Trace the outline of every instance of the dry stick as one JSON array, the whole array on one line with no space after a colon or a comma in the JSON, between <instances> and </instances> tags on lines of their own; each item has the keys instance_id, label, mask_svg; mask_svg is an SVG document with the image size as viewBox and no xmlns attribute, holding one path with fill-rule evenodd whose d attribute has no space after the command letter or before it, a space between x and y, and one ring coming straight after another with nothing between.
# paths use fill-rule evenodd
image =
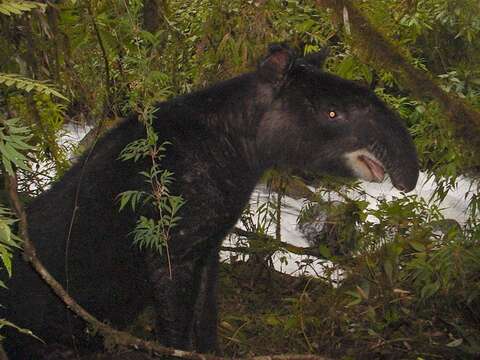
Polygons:
<instances>
[{"instance_id":1,"label":"dry stick","mask_svg":"<svg viewBox=\"0 0 480 360\"><path fill-rule=\"evenodd\" d=\"M347 28L351 29L352 36L354 40L354 48L365 58L375 65L379 65L399 75L401 80L413 93L417 98L422 99L429 96L436 100L443 108L450 120L454 123L458 135L466 140L475 142L479 146L480 122L480 113L455 94L445 92L432 77L429 73L418 69L409 62L407 56L401 51L400 47L396 46L371 24L368 19L351 0L315 0L319 6L333 9L337 19L343 19Z\"/></svg>"},{"instance_id":2,"label":"dry stick","mask_svg":"<svg viewBox=\"0 0 480 360\"><path fill-rule=\"evenodd\" d=\"M116 345L128 347L160 355L167 355L177 357L184 359L199 360L225 360L225 358L212 355L180 350L163 346L151 341L142 340L126 332L116 330L106 324L99 321L73 299L65 290L59 282L55 280L37 257L35 248L28 235L28 226L26 213L17 193L17 180L16 175L5 177L5 184L11 204L19 220L19 230L20 236L23 240L23 258L31 265L44 281L64 303L69 309L93 327L109 342ZM248 359L257 360L328 360L327 358L315 355L286 355L275 355L252 357Z\"/></svg>"}]
</instances>

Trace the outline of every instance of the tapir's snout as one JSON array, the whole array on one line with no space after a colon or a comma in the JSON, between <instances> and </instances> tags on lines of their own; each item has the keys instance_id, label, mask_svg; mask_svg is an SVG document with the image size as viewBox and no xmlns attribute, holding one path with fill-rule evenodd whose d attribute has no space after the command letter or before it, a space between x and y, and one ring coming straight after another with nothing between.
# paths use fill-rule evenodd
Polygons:
<instances>
[{"instance_id":1,"label":"tapir's snout","mask_svg":"<svg viewBox=\"0 0 480 360\"><path fill-rule=\"evenodd\" d=\"M419 175L419 164L417 152L410 134L397 115L384 106L378 105L375 111L364 112L362 117L358 117L357 134L360 134L360 144L358 148L345 154L346 163L352 171L355 176L368 181L379 182L383 181L385 174L388 174L395 188L401 191L408 192L414 189L417 183Z\"/></svg>"},{"instance_id":2,"label":"tapir's snout","mask_svg":"<svg viewBox=\"0 0 480 360\"><path fill-rule=\"evenodd\" d=\"M413 163L406 164L401 168L391 172L390 177L393 184L398 190L406 192L412 191L416 186L418 180L419 174L419 165L417 161Z\"/></svg>"},{"instance_id":3,"label":"tapir's snout","mask_svg":"<svg viewBox=\"0 0 480 360\"><path fill-rule=\"evenodd\" d=\"M345 154L346 163L352 171L354 175L364 180L372 182L383 182L386 173L389 175L394 187L401 191L408 192L414 189L418 180L419 172L418 162L416 158L416 154L405 163L401 164L401 160L395 160L383 161L379 159L380 156L376 155L370 150L366 148L362 148ZM384 158L389 155L383 155Z\"/></svg>"},{"instance_id":4,"label":"tapir's snout","mask_svg":"<svg viewBox=\"0 0 480 360\"><path fill-rule=\"evenodd\" d=\"M379 130L377 133L377 138L371 143L369 147L374 154L382 161L393 185L399 190L407 192L412 191L415 187L417 183L420 169L417 151L410 134L400 118L390 110L386 109L375 125Z\"/></svg>"}]
</instances>

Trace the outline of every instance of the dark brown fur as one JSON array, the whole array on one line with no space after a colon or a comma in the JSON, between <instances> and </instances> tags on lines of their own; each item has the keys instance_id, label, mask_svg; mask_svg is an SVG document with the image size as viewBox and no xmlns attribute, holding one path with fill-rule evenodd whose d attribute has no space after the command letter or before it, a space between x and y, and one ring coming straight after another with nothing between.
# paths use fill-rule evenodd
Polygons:
<instances>
[{"instance_id":1,"label":"dark brown fur","mask_svg":"<svg viewBox=\"0 0 480 360\"><path fill-rule=\"evenodd\" d=\"M169 346L213 352L216 348L216 294L219 246L239 217L262 173L273 166L352 176L352 172L343 159L345 152L368 147L385 165L395 186L408 190L415 185L418 174L417 156L410 137L398 118L370 91L353 83L323 72L304 60L295 58L285 46L273 46L258 70L200 91L158 105L155 126L161 141L171 141L161 166L174 172L175 176L172 192L183 196L186 202L180 214L182 218L169 243L172 260L173 279L169 279L164 258L133 247L131 233L138 214L118 210L117 194L127 190L147 187L139 172L150 165L146 163L123 162L118 159L119 152L129 143L146 135L143 127L134 116L106 135L95 147L90 157L84 157L48 191L37 198L28 209L29 230L41 260L77 301L95 316L120 328L127 326L147 303L154 304L158 315L157 334L160 341ZM17 257L14 264L14 276L1 302L6 305L5 317L23 327L30 328L49 345L59 342L85 351L96 345L91 336L86 336L83 323L73 316L29 267ZM6 345L12 359L40 358L45 350L40 343L28 337L10 333ZM71 237L66 241L74 207L77 207ZM329 119L328 114L332 109L339 113L338 119ZM68 261L68 285L66 281L65 261ZM141 209L144 215L155 216L147 209ZM74 196L78 187L80 191L77 203Z\"/></svg>"}]
</instances>

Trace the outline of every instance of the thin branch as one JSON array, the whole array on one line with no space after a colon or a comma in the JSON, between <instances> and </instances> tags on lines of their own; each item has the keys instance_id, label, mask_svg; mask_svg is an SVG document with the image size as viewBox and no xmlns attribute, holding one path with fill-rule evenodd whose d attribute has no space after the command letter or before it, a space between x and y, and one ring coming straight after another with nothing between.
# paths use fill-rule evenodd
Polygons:
<instances>
[{"instance_id":1,"label":"thin branch","mask_svg":"<svg viewBox=\"0 0 480 360\"><path fill-rule=\"evenodd\" d=\"M275 237L277 241L281 242L282 238L281 239L282 211L281 212L282 204L282 198L285 191L283 184L282 178L280 178L280 185L281 191L277 192L276 202L275 207L275 213L276 217L275 226Z\"/></svg>"}]
</instances>

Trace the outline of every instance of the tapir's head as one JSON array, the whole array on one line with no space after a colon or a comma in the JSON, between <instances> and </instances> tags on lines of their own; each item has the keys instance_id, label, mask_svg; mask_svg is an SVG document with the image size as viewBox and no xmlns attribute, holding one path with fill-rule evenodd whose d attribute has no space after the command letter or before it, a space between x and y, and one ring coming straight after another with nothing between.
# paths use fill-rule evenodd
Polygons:
<instances>
[{"instance_id":1,"label":"tapir's head","mask_svg":"<svg viewBox=\"0 0 480 360\"><path fill-rule=\"evenodd\" d=\"M261 120L257 138L257 143L266 157L272 159L270 165L284 165L333 175L358 177L370 181L381 182L387 172L395 187L404 191L411 191L415 186L418 178L419 168L417 154L411 138L398 116L392 111L370 90L353 82L325 72L320 69L324 56L320 53L297 59L288 48L282 45L274 45L265 59L259 66L257 73L260 80L261 91L270 101L269 108Z\"/></svg>"}]
</instances>

